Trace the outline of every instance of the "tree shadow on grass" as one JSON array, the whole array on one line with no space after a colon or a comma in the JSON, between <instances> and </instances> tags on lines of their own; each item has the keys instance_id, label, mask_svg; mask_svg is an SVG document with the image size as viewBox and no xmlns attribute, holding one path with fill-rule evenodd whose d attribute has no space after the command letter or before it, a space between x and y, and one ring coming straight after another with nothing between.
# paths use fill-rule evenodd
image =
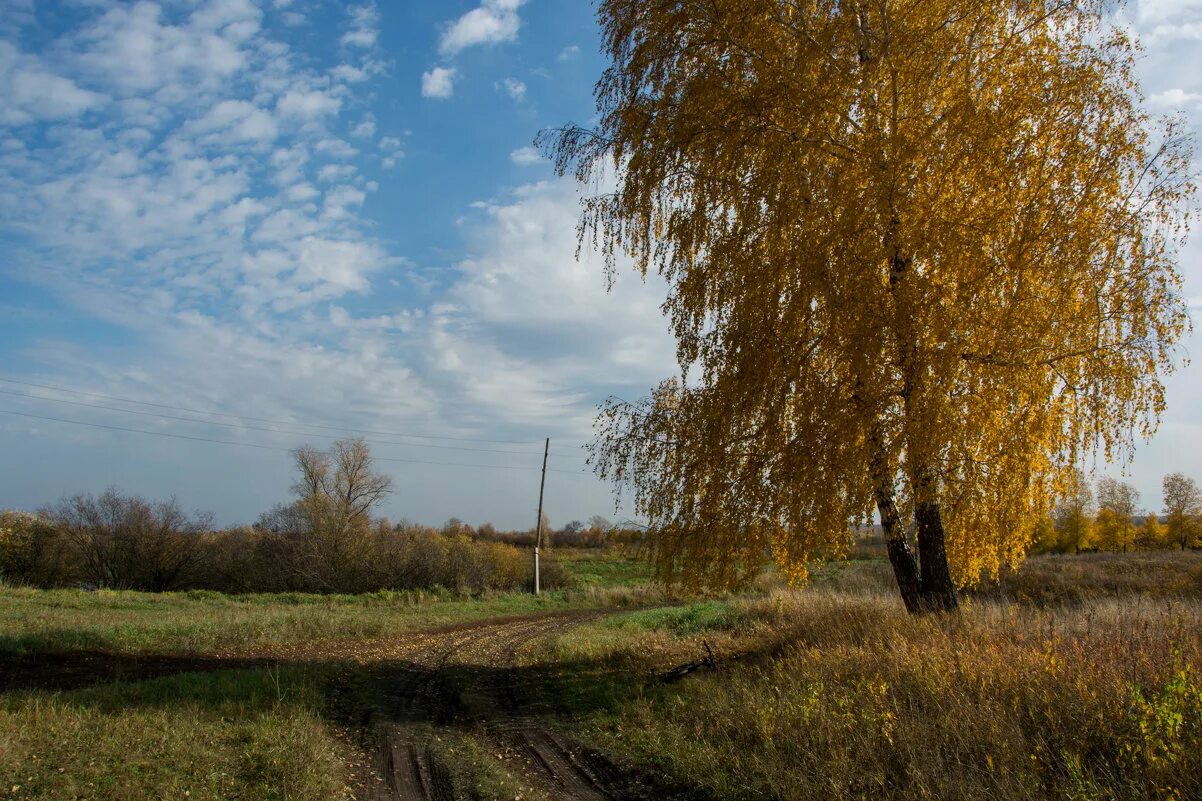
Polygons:
<instances>
[{"instance_id":1,"label":"tree shadow on grass","mask_svg":"<svg viewBox=\"0 0 1202 801\"><path fill-rule=\"evenodd\" d=\"M266 668L279 664L272 660L252 658L226 658L197 655L178 655L118 653L95 648L65 651L6 653L0 654L0 692L39 690L52 692L64 691L117 682L141 682L162 677L190 673Z\"/></svg>"},{"instance_id":2,"label":"tree shadow on grass","mask_svg":"<svg viewBox=\"0 0 1202 801\"><path fill-rule=\"evenodd\" d=\"M375 733L396 725L429 732L450 728L469 736L569 758L602 789L606 799L703 799L707 796L689 785L686 777L669 777L639 765L623 764L586 746L567 733L580 718L613 712L655 689L654 675L612 658L583 658L533 665L453 663L433 665L402 659L365 666L338 660L284 660L193 655L121 654L93 648L68 651L0 655L0 692L18 704L23 696L62 692L58 702L111 715L130 710L190 707L233 719L286 707L304 708L361 735L361 744L370 748Z\"/></svg>"}]
</instances>

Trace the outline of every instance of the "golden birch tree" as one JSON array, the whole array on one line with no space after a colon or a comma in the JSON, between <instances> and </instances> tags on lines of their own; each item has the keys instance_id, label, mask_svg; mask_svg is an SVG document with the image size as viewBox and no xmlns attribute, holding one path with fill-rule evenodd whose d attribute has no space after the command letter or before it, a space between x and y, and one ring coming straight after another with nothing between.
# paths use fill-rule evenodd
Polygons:
<instances>
[{"instance_id":1,"label":"golden birch tree","mask_svg":"<svg viewBox=\"0 0 1202 801\"><path fill-rule=\"evenodd\" d=\"M1084 474L1079 470L1074 470L1062 496L1056 506L1053 514L1058 545L1061 552L1077 553L1082 550L1091 548L1095 543L1094 514L1094 500L1092 490Z\"/></svg>"},{"instance_id":2,"label":"golden birch tree","mask_svg":"<svg viewBox=\"0 0 1202 801\"><path fill-rule=\"evenodd\" d=\"M1152 432L1164 402L1161 377L1173 367L1174 346L1188 324L1174 255L1183 235L1189 152L1180 121L1153 122L1142 110L1132 68L1137 45L1124 30L1108 27L1103 1L858 0L601 0L598 11L610 65L596 86L598 125L548 132L539 137L560 170L595 188L583 202L580 244L600 247L612 275L622 257L668 280L664 310L676 338L680 371L639 402L612 400L601 408L592 461L600 474L627 488L655 530L660 576L692 585L734 585L772 560L792 579L804 579L808 560L845 548L849 523L879 517L904 601L912 611L955 608L955 586L1020 560L1085 446L1122 456L1135 434Z\"/></svg>"},{"instance_id":3,"label":"golden birch tree","mask_svg":"<svg viewBox=\"0 0 1202 801\"><path fill-rule=\"evenodd\" d=\"M1136 545L1141 548L1149 550L1159 550L1167 547L1171 548L1175 543L1168 535L1167 529L1162 523L1157 515L1153 513L1147 513L1136 537Z\"/></svg>"}]
</instances>

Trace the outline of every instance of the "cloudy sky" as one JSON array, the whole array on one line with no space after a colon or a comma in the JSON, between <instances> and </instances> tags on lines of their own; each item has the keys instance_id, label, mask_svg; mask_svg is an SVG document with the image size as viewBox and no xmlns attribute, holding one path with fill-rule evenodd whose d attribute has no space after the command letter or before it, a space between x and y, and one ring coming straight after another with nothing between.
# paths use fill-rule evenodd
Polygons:
<instances>
[{"instance_id":1,"label":"cloudy sky","mask_svg":"<svg viewBox=\"0 0 1202 801\"><path fill-rule=\"evenodd\" d=\"M530 145L539 128L592 119L592 85L603 68L591 6L578 0L488 0L351 4L322 0L165 0L150 2L0 0L0 507L34 508L65 494L116 486L152 497L175 495L188 507L214 511L222 522L248 521L289 494L291 448L360 430L397 484L385 513L434 524L453 516L510 527L533 523L543 436L552 438L547 509L554 522L614 511L610 491L582 470L594 407L609 394L635 398L673 369L672 346L657 310L663 287L625 274L608 295L598 258L575 258L576 189L553 175ZM1146 44L1140 67L1150 108L1202 120L1202 0L1134 2L1121 12ZM1159 477L1178 468L1202 478L1202 382L1189 366L1170 379L1169 408L1157 438L1143 445L1128 472L1149 509L1159 509ZM1202 296L1197 242L1181 255L1190 297Z\"/></svg>"}]
</instances>

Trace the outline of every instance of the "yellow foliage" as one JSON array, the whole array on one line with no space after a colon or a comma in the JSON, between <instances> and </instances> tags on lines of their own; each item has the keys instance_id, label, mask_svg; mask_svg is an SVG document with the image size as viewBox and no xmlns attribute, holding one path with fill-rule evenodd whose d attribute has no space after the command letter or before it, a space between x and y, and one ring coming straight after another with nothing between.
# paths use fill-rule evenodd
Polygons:
<instances>
[{"instance_id":1,"label":"yellow foliage","mask_svg":"<svg viewBox=\"0 0 1202 801\"><path fill-rule=\"evenodd\" d=\"M1174 346L1188 326L1175 257L1185 224L1180 210L1192 191L1181 122L1155 124L1141 111L1132 70L1137 46L1126 31L1107 27L1102 0L1060 4L930 0L919 3L747 0L678 3L602 0L599 13L612 66L597 85L599 128L560 130L548 141L558 168L614 187L585 201L580 239L599 245L612 272L621 256L668 279L670 290L664 309L676 338L681 377L663 382L643 403L611 402L602 408L593 460L601 475L632 487L638 509L657 528L660 575L694 584L737 584L769 558L798 579L809 559L840 547L849 525L895 503L911 515L916 499L941 511L949 557L961 583L1020 560L1037 526L1073 479L1079 451L1098 446L1108 457L1128 454L1133 434L1153 431L1165 401L1161 377L1173 367Z\"/></svg>"},{"instance_id":2,"label":"yellow foliage","mask_svg":"<svg viewBox=\"0 0 1202 801\"><path fill-rule=\"evenodd\" d=\"M1160 549L1172 547L1173 542L1169 535L1167 527L1163 525L1155 514L1148 514L1145 518L1136 537L1138 546L1147 549Z\"/></svg>"}]
</instances>

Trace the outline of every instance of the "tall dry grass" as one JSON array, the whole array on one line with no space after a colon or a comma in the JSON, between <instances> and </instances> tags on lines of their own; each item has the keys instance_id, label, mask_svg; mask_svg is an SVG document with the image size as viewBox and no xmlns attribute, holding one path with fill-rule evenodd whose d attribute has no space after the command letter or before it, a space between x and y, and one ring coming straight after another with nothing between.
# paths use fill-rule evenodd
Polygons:
<instances>
[{"instance_id":1,"label":"tall dry grass","mask_svg":"<svg viewBox=\"0 0 1202 801\"><path fill-rule=\"evenodd\" d=\"M615 681L606 704L590 699L586 730L595 743L616 757L709 797L740 799L990 799L1177 799L1202 799L1202 598L1143 594L1114 579L1132 565L1065 563L1083 589L1044 592L1036 604L992 597L969 597L960 616L916 618L905 613L893 591L878 585L874 569L853 569L805 591L777 591L761 598L699 604L669 613L636 613L559 641L554 660L607 665L614 676L639 676L697 656L704 636L723 660L719 672L699 672L677 684ZM1197 560L1187 556L1144 566L1174 583L1191 574ZM1048 581L1057 563L1038 564L1024 582Z\"/></svg>"}]
</instances>

